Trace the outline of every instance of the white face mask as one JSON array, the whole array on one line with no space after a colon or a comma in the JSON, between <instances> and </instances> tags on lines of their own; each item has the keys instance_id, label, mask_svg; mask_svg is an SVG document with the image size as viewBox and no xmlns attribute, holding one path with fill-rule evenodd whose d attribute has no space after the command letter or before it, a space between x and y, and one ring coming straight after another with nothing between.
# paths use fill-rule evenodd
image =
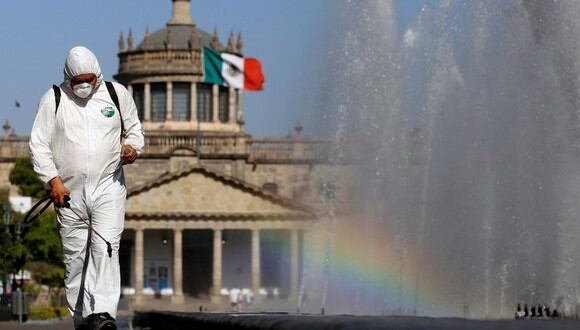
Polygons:
<instances>
[{"instance_id":1,"label":"white face mask","mask_svg":"<svg viewBox=\"0 0 580 330\"><path fill-rule=\"evenodd\" d=\"M81 98L86 98L92 93L93 89L92 85L89 83L84 83L78 84L73 87L73 91L75 95Z\"/></svg>"}]
</instances>

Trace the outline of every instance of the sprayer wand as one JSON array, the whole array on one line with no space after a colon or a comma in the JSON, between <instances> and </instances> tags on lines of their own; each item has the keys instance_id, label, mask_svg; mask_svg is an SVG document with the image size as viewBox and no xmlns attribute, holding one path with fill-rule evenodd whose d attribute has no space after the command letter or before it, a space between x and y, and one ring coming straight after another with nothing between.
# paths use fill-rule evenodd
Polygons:
<instances>
[{"instance_id":1,"label":"sprayer wand","mask_svg":"<svg viewBox=\"0 0 580 330\"><path fill-rule=\"evenodd\" d=\"M24 221L27 226L29 224L38 218L49 206L52 202L50 196L46 196L40 200L29 210L25 216ZM92 232L93 232L106 243L108 256L111 258L112 256L112 247L111 243L104 238L98 231L94 229L90 220L88 221L78 214L71 206L69 202L70 200L70 196L64 196L64 207L70 209L76 216L80 220L87 225ZM32 216L32 214L36 208L41 207L39 206L43 205L39 212L38 212Z\"/></svg>"}]
</instances>

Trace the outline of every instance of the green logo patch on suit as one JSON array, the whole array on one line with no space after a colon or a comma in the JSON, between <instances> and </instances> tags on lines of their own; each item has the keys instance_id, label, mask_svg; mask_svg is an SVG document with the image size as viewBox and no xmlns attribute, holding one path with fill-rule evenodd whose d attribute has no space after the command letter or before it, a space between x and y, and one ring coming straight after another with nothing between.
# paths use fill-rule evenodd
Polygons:
<instances>
[{"instance_id":1,"label":"green logo patch on suit","mask_svg":"<svg viewBox=\"0 0 580 330\"><path fill-rule=\"evenodd\" d=\"M101 113L106 117L108 118L113 117L115 113L115 109L112 107L104 107L106 108L101 109Z\"/></svg>"}]
</instances>

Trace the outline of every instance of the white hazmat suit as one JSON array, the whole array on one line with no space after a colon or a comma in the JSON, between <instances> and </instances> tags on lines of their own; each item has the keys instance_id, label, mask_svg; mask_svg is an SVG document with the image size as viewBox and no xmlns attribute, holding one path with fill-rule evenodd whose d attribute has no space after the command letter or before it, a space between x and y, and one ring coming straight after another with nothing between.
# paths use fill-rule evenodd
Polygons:
<instances>
[{"instance_id":1,"label":"white hazmat suit","mask_svg":"<svg viewBox=\"0 0 580 330\"><path fill-rule=\"evenodd\" d=\"M65 270L65 287L68 306L75 319L76 327L89 314L108 313L115 319L120 295L120 272L118 253L121 235L124 227L124 208L126 196L124 177L120 155L121 147L121 122L118 111L106 88L97 59L91 51L83 47L74 47L69 53L64 68L64 82L60 85L61 97L58 109L55 114L55 94L51 88L41 98L31 135L30 148L34 170L45 184L58 175L71 193L70 205L79 215L91 220L95 230L111 243L113 250L112 258L108 257L106 243L96 235L92 233L88 252L87 247L89 233L88 227L68 208L58 208L57 213L64 257ZM124 143L132 146L140 154L144 144L144 137L134 101L124 86L114 83L126 132ZM91 73L97 75L97 84L89 97L82 99L73 93L70 81L74 76Z\"/></svg>"}]
</instances>

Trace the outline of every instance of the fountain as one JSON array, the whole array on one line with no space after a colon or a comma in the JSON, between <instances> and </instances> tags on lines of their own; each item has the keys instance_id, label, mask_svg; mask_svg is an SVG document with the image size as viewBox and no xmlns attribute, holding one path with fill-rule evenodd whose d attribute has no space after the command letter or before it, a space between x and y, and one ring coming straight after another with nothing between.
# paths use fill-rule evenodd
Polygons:
<instances>
[{"instance_id":1,"label":"fountain","mask_svg":"<svg viewBox=\"0 0 580 330\"><path fill-rule=\"evenodd\" d=\"M516 303L547 304L573 315L580 296L580 125L580 3L572 0L468 1L443 1L425 6L412 24L399 32L393 1L370 0L340 2L337 6L335 37L328 56L328 78L321 82L322 109L326 132L334 134L336 146L335 162L351 164L348 183L338 174L335 182L349 202L337 207L335 218L323 215L317 241L319 260L312 261L328 268L317 276L308 276L303 284L311 298L298 307L303 311L319 311L322 305L328 313L395 314L489 318L512 317Z\"/></svg>"}]
</instances>

